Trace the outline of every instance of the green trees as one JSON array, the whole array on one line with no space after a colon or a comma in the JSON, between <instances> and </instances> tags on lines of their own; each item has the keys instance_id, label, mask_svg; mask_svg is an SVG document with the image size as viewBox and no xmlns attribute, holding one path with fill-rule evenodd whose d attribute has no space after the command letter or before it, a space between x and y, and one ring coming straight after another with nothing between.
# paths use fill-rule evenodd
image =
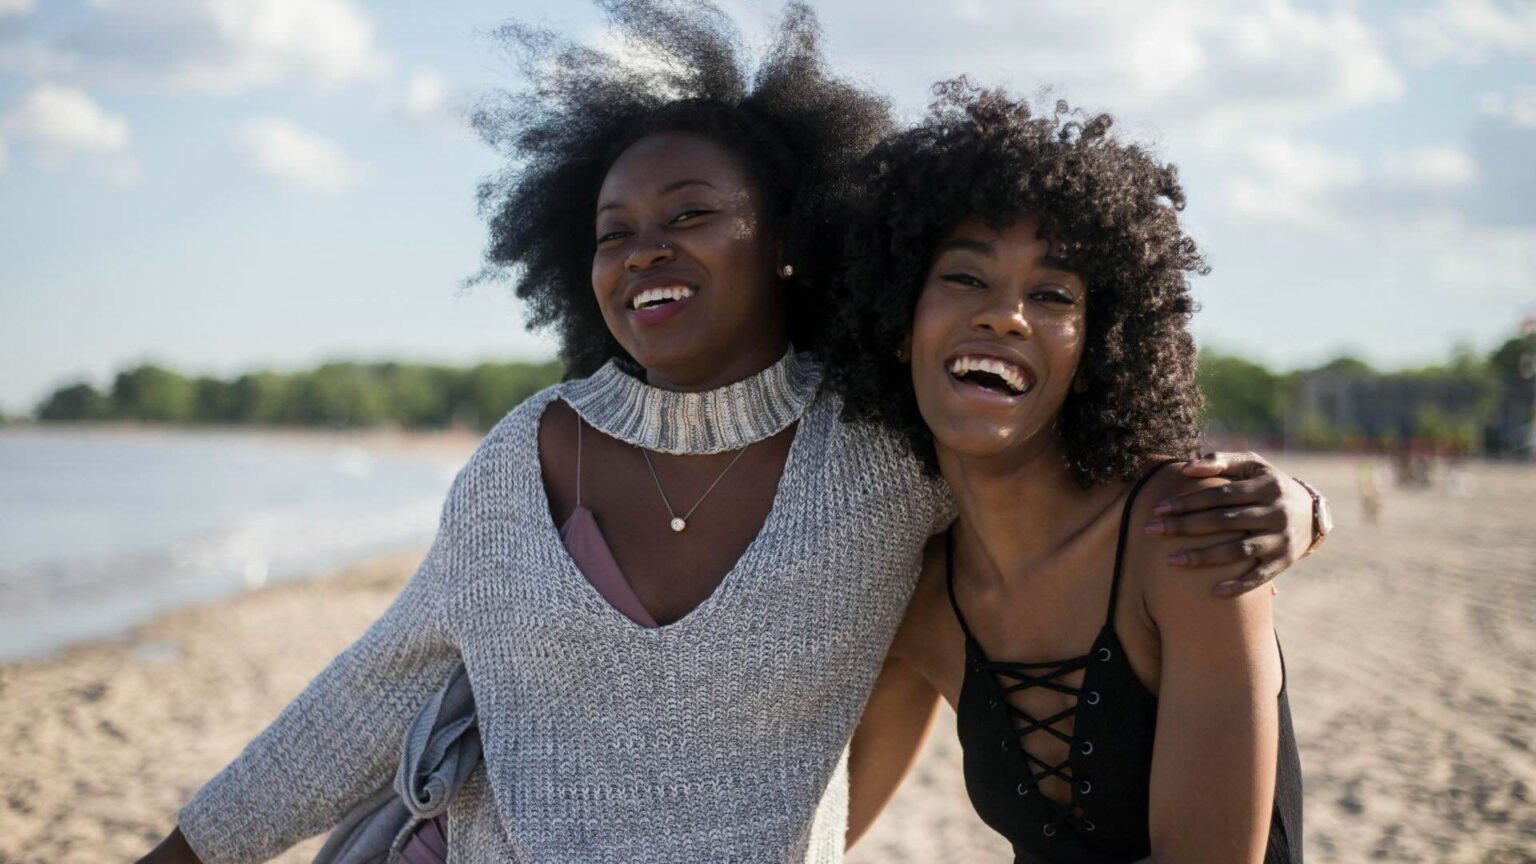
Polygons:
<instances>
[{"instance_id":1,"label":"green trees","mask_svg":"<svg viewBox=\"0 0 1536 864\"><path fill-rule=\"evenodd\" d=\"M1206 398L1206 423L1216 433L1249 437L1273 437L1283 433L1287 391L1285 378L1259 364L1237 356L1208 349L1200 352L1197 380Z\"/></svg>"},{"instance_id":2,"label":"green trees","mask_svg":"<svg viewBox=\"0 0 1536 864\"><path fill-rule=\"evenodd\" d=\"M155 365L141 365L116 374L110 393L102 394L86 382L59 388L36 407L35 418L45 422L113 421L349 427L395 424L416 428L435 428L457 423L486 429L528 396L560 379L560 363L483 363L468 369L423 364L332 362L311 370L288 373L265 371L247 373L230 380L207 376L192 378Z\"/></svg>"},{"instance_id":3,"label":"green trees","mask_svg":"<svg viewBox=\"0 0 1536 864\"><path fill-rule=\"evenodd\" d=\"M38 420L54 422L75 422L108 419L111 412L108 400L92 386L86 383L79 383L58 389L41 403L36 410Z\"/></svg>"},{"instance_id":4,"label":"green trees","mask_svg":"<svg viewBox=\"0 0 1536 864\"><path fill-rule=\"evenodd\" d=\"M178 373L153 365L142 365L117 374L109 398L113 415L118 418L160 423L182 423L195 419L197 406L197 388L193 381Z\"/></svg>"},{"instance_id":5,"label":"green trees","mask_svg":"<svg viewBox=\"0 0 1536 864\"><path fill-rule=\"evenodd\" d=\"M1465 452L1517 452L1532 420L1532 391L1536 384L1536 334L1511 338L1486 357L1463 345L1454 349L1448 362L1390 372L1380 371L1357 357L1342 355L1311 369L1279 374L1247 359L1209 349L1201 351L1198 381L1206 397L1205 426L1211 435L1284 440L1291 445L1319 449L1366 447L1389 449L1413 440Z\"/></svg>"},{"instance_id":6,"label":"green trees","mask_svg":"<svg viewBox=\"0 0 1536 864\"><path fill-rule=\"evenodd\" d=\"M1394 372L1380 372L1361 360L1344 355L1312 369L1280 373L1243 357L1210 349L1201 352L1197 379L1206 397L1205 426L1217 438L1236 436L1326 449L1358 446L1391 447L1410 439L1429 440L1467 450L1513 452L1528 446L1536 387L1536 334L1513 337L1485 357L1460 347L1448 363ZM56 389L34 409L38 421L101 421L349 427L391 424L414 428L438 428L455 424L486 430L524 399L561 378L559 361L543 363L481 363L468 369L428 364L334 362L297 372L254 371L229 379L207 376L192 378L156 365L144 364L119 372L106 394L83 382Z\"/></svg>"}]
</instances>

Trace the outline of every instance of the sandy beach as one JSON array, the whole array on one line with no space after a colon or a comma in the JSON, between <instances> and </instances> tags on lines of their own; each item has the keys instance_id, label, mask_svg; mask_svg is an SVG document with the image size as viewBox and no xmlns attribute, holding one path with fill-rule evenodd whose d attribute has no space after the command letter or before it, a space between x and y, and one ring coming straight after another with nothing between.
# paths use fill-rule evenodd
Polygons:
<instances>
[{"instance_id":1,"label":"sandy beach","mask_svg":"<svg viewBox=\"0 0 1536 864\"><path fill-rule=\"evenodd\" d=\"M1321 554L1283 577L1278 613L1305 776L1307 858L1319 862L1434 862L1448 864L1536 862L1536 512L1536 467L1471 463L1459 481L1431 492L1385 488L1376 525L1363 519L1355 459L1288 456L1279 461L1328 492L1340 526ZM171 612L122 639L75 648L57 658L0 666L0 864L89 864L132 861L169 829L176 808L275 714L319 668L381 613L420 555L410 552L369 561L326 578L265 588L210 605ZM918 768L850 862L1000 862L1009 860L1005 845L971 815L960 776L952 716L944 712ZM311 840L276 861L307 862L318 843Z\"/></svg>"}]
</instances>

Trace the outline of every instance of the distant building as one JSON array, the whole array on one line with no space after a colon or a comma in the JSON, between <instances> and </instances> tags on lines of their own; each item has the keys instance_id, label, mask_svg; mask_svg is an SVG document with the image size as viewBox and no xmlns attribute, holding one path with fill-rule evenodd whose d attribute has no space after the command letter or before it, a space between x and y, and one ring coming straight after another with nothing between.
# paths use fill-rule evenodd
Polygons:
<instances>
[{"instance_id":1,"label":"distant building","mask_svg":"<svg viewBox=\"0 0 1536 864\"><path fill-rule=\"evenodd\" d=\"M1501 380L1499 397L1496 403L1492 421L1487 430L1487 449L1491 454L1536 456L1536 376L1527 377L1507 376Z\"/></svg>"},{"instance_id":2,"label":"distant building","mask_svg":"<svg viewBox=\"0 0 1536 864\"><path fill-rule=\"evenodd\" d=\"M1536 376L1506 375L1495 382L1444 375L1383 375L1352 372L1319 372L1301 375L1292 390L1285 415L1285 443L1287 447L1330 449L1350 445L1388 447L1413 440L1493 456L1536 456Z\"/></svg>"},{"instance_id":3,"label":"distant building","mask_svg":"<svg viewBox=\"0 0 1536 864\"><path fill-rule=\"evenodd\" d=\"M1301 376L1293 389L1286 415L1286 444L1292 447L1335 447L1352 441L1382 446L1415 439L1428 439L1457 444L1469 450L1481 450L1491 393L1483 381L1455 377L1319 372Z\"/></svg>"}]
</instances>

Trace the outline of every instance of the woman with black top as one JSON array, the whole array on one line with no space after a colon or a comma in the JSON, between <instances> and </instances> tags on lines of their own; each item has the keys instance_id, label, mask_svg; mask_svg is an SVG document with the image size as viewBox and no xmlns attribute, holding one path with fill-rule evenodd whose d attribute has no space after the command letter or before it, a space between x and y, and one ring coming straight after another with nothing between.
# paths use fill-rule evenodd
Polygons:
<instances>
[{"instance_id":1,"label":"woman with black top","mask_svg":"<svg viewBox=\"0 0 1536 864\"><path fill-rule=\"evenodd\" d=\"M1264 551L1246 543L1187 555L1172 547L1163 522L1176 495L1211 501L1243 490L1243 482L1193 478L1166 465L1195 445L1199 410L1187 275L1206 268L1177 219L1185 199L1174 168L1108 136L1109 117L1082 117L1061 104L1041 117L999 91L976 90L961 80L940 86L932 114L920 126L886 140L869 159L868 210L851 231L840 331L826 352L849 414L899 429L953 490L960 518L928 551L922 578L854 743L852 834L860 833L890 794L940 695L957 709L967 790L981 817L1012 842L1017 862L1295 862L1301 860L1300 772L1268 590L1226 600L1186 574L1191 563L1214 564L1235 579Z\"/></svg>"}]
</instances>

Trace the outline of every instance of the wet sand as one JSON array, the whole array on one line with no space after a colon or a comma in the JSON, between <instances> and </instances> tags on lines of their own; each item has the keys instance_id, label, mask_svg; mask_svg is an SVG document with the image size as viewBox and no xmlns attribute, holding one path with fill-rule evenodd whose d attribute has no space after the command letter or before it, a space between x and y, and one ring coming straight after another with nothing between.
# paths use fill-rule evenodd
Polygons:
<instances>
[{"instance_id":1,"label":"wet sand","mask_svg":"<svg viewBox=\"0 0 1536 864\"><path fill-rule=\"evenodd\" d=\"M1340 526L1321 554L1283 577L1278 615L1305 775L1307 858L1319 862L1536 862L1536 515L1536 467L1471 464L1464 479L1465 495L1384 488L1378 524L1364 523L1354 460L1287 456L1282 463L1328 491ZM271 587L215 604L169 613L124 639L77 648L55 659L0 666L0 864L131 862L169 828L176 808L274 715L318 669L381 612L416 562L417 552L369 561L326 579ZM972 816L959 772L952 717L945 711L921 761L889 809L850 857L851 863L1008 861L1006 846ZM275 860L306 863L318 845L314 840Z\"/></svg>"}]
</instances>

